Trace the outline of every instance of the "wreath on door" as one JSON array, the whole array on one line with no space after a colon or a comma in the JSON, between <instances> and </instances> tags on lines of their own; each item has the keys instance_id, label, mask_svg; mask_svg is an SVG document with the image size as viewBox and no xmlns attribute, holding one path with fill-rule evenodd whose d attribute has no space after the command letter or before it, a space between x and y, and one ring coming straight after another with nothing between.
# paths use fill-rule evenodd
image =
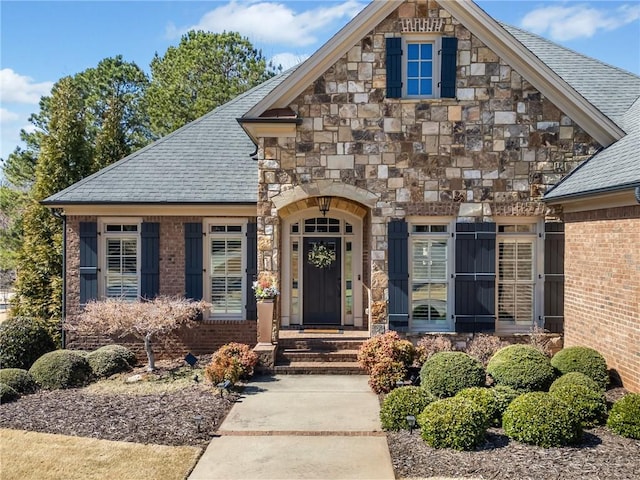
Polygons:
<instances>
[{"instance_id":1,"label":"wreath on door","mask_svg":"<svg viewBox=\"0 0 640 480\"><path fill-rule=\"evenodd\" d=\"M310 264L317 268L326 268L330 266L334 263L336 259L336 255L335 251L329 249L323 244L314 244L308 253L307 259L309 264Z\"/></svg>"}]
</instances>

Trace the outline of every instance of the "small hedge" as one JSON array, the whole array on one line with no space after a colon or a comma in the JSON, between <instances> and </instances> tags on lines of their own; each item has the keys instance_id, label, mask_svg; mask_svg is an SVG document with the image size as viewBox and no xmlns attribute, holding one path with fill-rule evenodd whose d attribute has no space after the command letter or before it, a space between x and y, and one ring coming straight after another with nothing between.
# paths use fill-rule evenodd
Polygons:
<instances>
[{"instance_id":1,"label":"small hedge","mask_svg":"<svg viewBox=\"0 0 640 480\"><path fill-rule=\"evenodd\" d=\"M487 425L487 418L482 408L471 401L461 397L453 397L436 401L428 405L418 417L418 423L421 429L421 436L428 445L435 448L451 448L457 450L472 450L484 441Z\"/></svg>"},{"instance_id":2,"label":"small hedge","mask_svg":"<svg viewBox=\"0 0 640 480\"><path fill-rule=\"evenodd\" d=\"M480 386L484 386L486 378L485 371L481 363L462 352L439 352L430 357L420 370L421 385L437 397L442 398L453 396L465 388Z\"/></svg>"},{"instance_id":3,"label":"small hedge","mask_svg":"<svg viewBox=\"0 0 640 480\"><path fill-rule=\"evenodd\" d=\"M491 389L495 397L497 418L496 424L499 426L502 425L502 418L504 413L508 407L521 393L510 387L502 385L498 385Z\"/></svg>"},{"instance_id":4,"label":"small hedge","mask_svg":"<svg viewBox=\"0 0 640 480\"><path fill-rule=\"evenodd\" d=\"M11 402L17 400L20 396L18 392L14 389L8 385L4 383L0 383L0 404L5 403Z\"/></svg>"},{"instance_id":5,"label":"small hedge","mask_svg":"<svg viewBox=\"0 0 640 480\"><path fill-rule=\"evenodd\" d=\"M417 417L423 411L426 406L435 401L435 397L423 388L412 386L404 386L391 391L384 399L383 404L380 410L380 418L383 429L392 431L405 430L409 428L406 418L409 414Z\"/></svg>"},{"instance_id":6,"label":"small hedge","mask_svg":"<svg viewBox=\"0 0 640 480\"><path fill-rule=\"evenodd\" d=\"M5 369L0 369L0 382L10 387L20 394L25 394L34 393L38 388L36 382L27 370L14 368L7 368Z\"/></svg>"},{"instance_id":7,"label":"small hedge","mask_svg":"<svg viewBox=\"0 0 640 480\"><path fill-rule=\"evenodd\" d=\"M607 414L606 401L603 393L592 389L583 385L571 385L567 384L555 388L550 394L556 398L566 403L571 409L574 414L577 415L583 427L587 428L601 425L606 419Z\"/></svg>"},{"instance_id":8,"label":"small hedge","mask_svg":"<svg viewBox=\"0 0 640 480\"><path fill-rule=\"evenodd\" d=\"M548 358L536 348L526 345L512 345L501 349L490 359L487 368L487 373L500 385L508 386L523 392L547 390L555 378L555 372Z\"/></svg>"},{"instance_id":9,"label":"small hedge","mask_svg":"<svg viewBox=\"0 0 640 480\"><path fill-rule=\"evenodd\" d=\"M567 445L575 443L580 440L582 433L580 421L567 404L550 394L543 392L530 392L517 397L506 410L503 416L503 427L506 435L518 441L547 448Z\"/></svg>"},{"instance_id":10,"label":"small hedge","mask_svg":"<svg viewBox=\"0 0 640 480\"><path fill-rule=\"evenodd\" d=\"M462 390L456 394L456 398L463 398L473 402L480 407L484 411L489 423L495 425L499 425L499 423L501 416L498 411L498 406L494 389L490 388L476 387L470 387Z\"/></svg>"},{"instance_id":11,"label":"small hedge","mask_svg":"<svg viewBox=\"0 0 640 480\"><path fill-rule=\"evenodd\" d=\"M389 331L383 334L375 336L364 342L358 352L358 362L369 376L369 385L375 393L387 393L396 387L397 382L405 379L415 356L415 349L411 342L400 338L397 332Z\"/></svg>"},{"instance_id":12,"label":"small hedge","mask_svg":"<svg viewBox=\"0 0 640 480\"><path fill-rule=\"evenodd\" d=\"M596 392L601 392L604 390L596 382L584 374L579 372L569 372L556 379L549 388L549 392L553 392L555 389L569 385L578 385L583 386L592 390Z\"/></svg>"},{"instance_id":13,"label":"small hedge","mask_svg":"<svg viewBox=\"0 0 640 480\"><path fill-rule=\"evenodd\" d=\"M29 369L34 362L41 356L46 353L55 350L56 346L54 341L46 327L43 323L37 320L25 317L14 317L5 321L0 324L0 365L4 368L12 368Z\"/></svg>"},{"instance_id":14,"label":"small hedge","mask_svg":"<svg viewBox=\"0 0 640 480\"><path fill-rule=\"evenodd\" d=\"M130 370L133 365L135 365L136 359L135 354L125 347L120 345L106 345L90 353L85 357L89 364L94 375L99 378L104 378L119 373Z\"/></svg>"},{"instance_id":15,"label":"small hedge","mask_svg":"<svg viewBox=\"0 0 640 480\"><path fill-rule=\"evenodd\" d=\"M640 440L640 394L630 393L614 403L607 422L607 426L614 432L625 437Z\"/></svg>"},{"instance_id":16,"label":"small hedge","mask_svg":"<svg viewBox=\"0 0 640 480\"><path fill-rule=\"evenodd\" d=\"M59 350L47 353L39 358L30 369L29 372L40 386L47 389L61 389L82 386L88 383L92 376L91 368L87 360L80 355L70 350Z\"/></svg>"},{"instance_id":17,"label":"small hedge","mask_svg":"<svg viewBox=\"0 0 640 480\"><path fill-rule=\"evenodd\" d=\"M214 354L214 357L219 356L233 357L233 358L237 359L241 367L240 379L246 380L250 379L254 372L254 369L257 364L259 359L257 354L253 351L249 345L233 342L221 346Z\"/></svg>"},{"instance_id":18,"label":"small hedge","mask_svg":"<svg viewBox=\"0 0 640 480\"><path fill-rule=\"evenodd\" d=\"M609 377L606 362L603 356L598 352L591 348L579 346L563 348L551 358L551 365L562 374L573 372L579 372L584 374L593 380L604 390L609 382Z\"/></svg>"}]
</instances>

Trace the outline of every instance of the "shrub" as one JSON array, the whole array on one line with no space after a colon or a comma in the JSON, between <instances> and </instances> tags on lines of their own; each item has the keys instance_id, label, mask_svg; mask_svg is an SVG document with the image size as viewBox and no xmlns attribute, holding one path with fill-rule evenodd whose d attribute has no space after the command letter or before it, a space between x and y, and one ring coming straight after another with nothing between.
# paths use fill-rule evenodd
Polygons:
<instances>
[{"instance_id":1,"label":"shrub","mask_svg":"<svg viewBox=\"0 0 640 480\"><path fill-rule=\"evenodd\" d=\"M614 404L609 415L607 426L614 432L625 437L640 440L640 394L633 393L629 393L616 402Z\"/></svg>"},{"instance_id":2,"label":"shrub","mask_svg":"<svg viewBox=\"0 0 640 480\"><path fill-rule=\"evenodd\" d=\"M241 366L240 379L248 379L253 375L254 369L258 362L258 356L248 345L239 343L232 342L223 346L214 353L214 356L227 356L236 358Z\"/></svg>"},{"instance_id":3,"label":"shrub","mask_svg":"<svg viewBox=\"0 0 640 480\"><path fill-rule=\"evenodd\" d=\"M14 368L0 369L0 382L12 388L17 392L21 394L28 393L33 393L38 389L36 382L27 370Z\"/></svg>"},{"instance_id":4,"label":"shrub","mask_svg":"<svg viewBox=\"0 0 640 480\"><path fill-rule=\"evenodd\" d=\"M418 341L416 349L415 363L419 366L422 366L433 354L445 351L453 351L454 349L452 342L448 337L441 335L426 335Z\"/></svg>"},{"instance_id":5,"label":"shrub","mask_svg":"<svg viewBox=\"0 0 640 480\"><path fill-rule=\"evenodd\" d=\"M396 431L410 428L406 420L407 415L412 415L416 417L423 411L426 406L435 400L435 397L423 388L412 386L404 386L391 391L384 399L380 412L380 418L383 429Z\"/></svg>"},{"instance_id":6,"label":"shrub","mask_svg":"<svg viewBox=\"0 0 640 480\"><path fill-rule=\"evenodd\" d=\"M223 355L219 356L214 356L210 364L205 367L204 374L206 379L215 384L228 380L233 384L239 380L242 372L242 366L237 358L230 356Z\"/></svg>"},{"instance_id":7,"label":"shrub","mask_svg":"<svg viewBox=\"0 0 640 480\"><path fill-rule=\"evenodd\" d=\"M136 359L135 354L125 347L120 345L107 345L89 353L86 357L93 373L97 377L107 377L122 372L130 370L131 366L135 365Z\"/></svg>"},{"instance_id":8,"label":"shrub","mask_svg":"<svg viewBox=\"0 0 640 480\"><path fill-rule=\"evenodd\" d=\"M363 343L358 353L358 362L370 376L369 384L376 393L387 393L396 386L397 381L402 380L406 377L408 369L413 361L415 350L410 341L401 340L397 332L389 331L384 334L375 336Z\"/></svg>"},{"instance_id":9,"label":"shrub","mask_svg":"<svg viewBox=\"0 0 640 480\"><path fill-rule=\"evenodd\" d=\"M492 387L491 390L494 394L496 405L496 411L497 419L495 424L499 426L502 424L502 418L504 413L507 408L520 394L520 393L511 387L498 385L499 386Z\"/></svg>"},{"instance_id":10,"label":"shrub","mask_svg":"<svg viewBox=\"0 0 640 480\"><path fill-rule=\"evenodd\" d=\"M535 348L527 345L511 345L499 350L490 360L487 366L487 373L495 380L498 385L505 385L521 391L547 390L554 379L555 372L548 358Z\"/></svg>"},{"instance_id":11,"label":"shrub","mask_svg":"<svg viewBox=\"0 0 640 480\"><path fill-rule=\"evenodd\" d=\"M508 345L498 337L493 335L478 334L470 341L465 349L465 353L481 362L486 367L489 360L498 350Z\"/></svg>"},{"instance_id":12,"label":"shrub","mask_svg":"<svg viewBox=\"0 0 640 480\"><path fill-rule=\"evenodd\" d=\"M0 364L4 368L12 368L29 369L34 362L41 356L46 353L55 350L56 346L45 324L37 320L25 317L15 317L7 320L0 324Z\"/></svg>"},{"instance_id":13,"label":"shrub","mask_svg":"<svg viewBox=\"0 0 640 480\"><path fill-rule=\"evenodd\" d=\"M470 387L462 390L456 394L456 398L463 398L473 402L480 407L481 407L486 416L489 423L499 425L500 416L498 410L498 405L496 400L496 396L492 388L476 387Z\"/></svg>"},{"instance_id":14,"label":"shrub","mask_svg":"<svg viewBox=\"0 0 640 480\"><path fill-rule=\"evenodd\" d=\"M421 436L428 445L435 448L450 448L458 450L471 450L483 442L487 426L487 418L481 407L471 401L458 397L454 397L436 401L428 405L418 417L418 423L421 429Z\"/></svg>"},{"instance_id":15,"label":"shrub","mask_svg":"<svg viewBox=\"0 0 640 480\"><path fill-rule=\"evenodd\" d=\"M518 441L547 448L575 443L581 438L582 431L579 419L573 413L568 405L547 392L531 392L521 395L512 402L503 414L503 427L506 435Z\"/></svg>"},{"instance_id":16,"label":"shrub","mask_svg":"<svg viewBox=\"0 0 640 480\"><path fill-rule=\"evenodd\" d=\"M529 345L535 348L548 357L551 357L551 352L549 340L547 336L547 332L543 327L535 326L529 330Z\"/></svg>"},{"instance_id":17,"label":"shrub","mask_svg":"<svg viewBox=\"0 0 640 480\"><path fill-rule=\"evenodd\" d=\"M88 383L92 375L91 368L87 360L80 355L70 350L58 350L44 354L34 363L29 372L40 386L47 389L61 389L82 386Z\"/></svg>"},{"instance_id":18,"label":"shrub","mask_svg":"<svg viewBox=\"0 0 640 480\"><path fill-rule=\"evenodd\" d=\"M433 394L440 398L452 396L464 388L478 386L484 386L486 377L484 369L480 363L463 352L441 352L433 355L423 366L420 372L421 385Z\"/></svg>"},{"instance_id":19,"label":"shrub","mask_svg":"<svg viewBox=\"0 0 640 480\"><path fill-rule=\"evenodd\" d=\"M584 374L579 372L570 372L563 375L556 379L549 388L549 392L553 392L555 389L565 386L570 385L578 385L586 387L594 391L598 392L602 392L603 390L596 382Z\"/></svg>"},{"instance_id":20,"label":"shrub","mask_svg":"<svg viewBox=\"0 0 640 480\"><path fill-rule=\"evenodd\" d=\"M567 384L555 388L550 394L556 398L566 403L571 409L574 414L577 415L583 427L593 427L601 424L605 421L607 413L606 408L606 401L603 393L592 389L583 385L571 385Z\"/></svg>"},{"instance_id":21,"label":"shrub","mask_svg":"<svg viewBox=\"0 0 640 480\"><path fill-rule=\"evenodd\" d=\"M603 389L608 385L609 377L606 362L604 358L600 353L593 349L587 347L578 346L565 348L552 357L551 365L563 374L571 372L579 372L584 374L593 380Z\"/></svg>"},{"instance_id":22,"label":"shrub","mask_svg":"<svg viewBox=\"0 0 640 480\"><path fill-rule=\"evenodd\" d=\"M5 403L11 402L17 400L20 396L18 392L14 389L8 385L4 383L0 383L0 404Z\"/></svg>"}]
</instances>

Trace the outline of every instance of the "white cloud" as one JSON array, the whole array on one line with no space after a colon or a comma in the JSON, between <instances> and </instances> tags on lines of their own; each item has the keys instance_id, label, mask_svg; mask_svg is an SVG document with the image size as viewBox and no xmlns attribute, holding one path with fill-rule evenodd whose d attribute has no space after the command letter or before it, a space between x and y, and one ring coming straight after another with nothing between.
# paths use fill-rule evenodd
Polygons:
<instances>
[{"instance_id":1,"label":"white cloud","mask_svg":"<svg viewBox=\"0 0 640 480\"><path fill-rule=\"evenodd\" d=\"M300 55L286 52L284 53L275 54L269 61L275 66L281 65L284 71L306 60L309 56L308 54L304 54Z\"/></svg>"},{"instance_id":2,"label":"white cloud","mask_svg":"<svg viewBox=\"0 0 640 480\"><path fill-rule=\"evenodd\" d=\"M232 1L205 14L196 25L181 29L169 24L166 32L168 36L174 36L192 29L197 29L214 32L231 31L236 31L249 38L261 43L270 44L287 44L291 46L305 46L313 44L318 41L314 33L336 21L345 18L349 20L355 16L365 5L357 0L349 0L326 7L321 7L297 13L286 5L281 3L265 1L246 2L236 0Z\"/></svg>"},{"instance_id":3,"label":"white cloud","mask_svg":"<svg viewBox=\"0 0 640 480\"><path fill-rule=\"evenodd\" d=\"M8 68L0 69L0 99L2 103L38 104L41 96L49 94L53 86L53 82L46 82L34 83L32 78L19 74Z\"/></svg>"},{"instance_id":4,"label":"white cloud","mask_svg":"<svg viewBox=\"0 0 640 480\"><path fill-rule=\"evenodd\" d=\"M552 40L565 41L581 38L591 38L598 30L611 31L640 19L640 5L626 4L614 10L597 9L586 5L554 6L539 8L528 13L521 21L521 26L526 29L539 34L547 34Z\"/></svg>"},{"instance_id":5,"label":"white cloud","mask_svg":"<svg viewBox=\"0 0 640 480\"><path fill-rule=\"evenodd\" d=\"M6 124L14 122L20 119L21 117L16 113L0 107L0 124Z\"/></svg>"}]
</instances>

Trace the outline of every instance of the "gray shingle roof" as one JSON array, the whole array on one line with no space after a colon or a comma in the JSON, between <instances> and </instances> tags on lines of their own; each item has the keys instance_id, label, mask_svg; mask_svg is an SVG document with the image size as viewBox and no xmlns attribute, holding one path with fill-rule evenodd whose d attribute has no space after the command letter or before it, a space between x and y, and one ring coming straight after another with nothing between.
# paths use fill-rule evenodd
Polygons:
<instances>
[{"instance_id":1,"label":"gray shingle roof","mask_svg":"<svg viewBox=\"0 0 640 480\"><path fill-rule=\"evenodd\" d=\"M87 204L124 203L192 203L196 204L227 203L257 203L258 173L257 162L250 157L256 147L235 119L240 117L288 76L295 69L291 69L254 88L168 135L58 193L51 196L42 202L49 205L83 203Z\"/></svg>"},{"instance_id":2,"label":"gray shingle roof","mask_svg":"<svg viewBox=\"0 0 640 480\"><path fill-rule=\"evenodd\" d=\"M620 118L630 107L640 95L640 77L629 72L602 62L558 45L537 35L506 24L501 24L505 29L535 55L539 58L585 98L603 113L620 126Z\"/></svg>"}]
</instances>

